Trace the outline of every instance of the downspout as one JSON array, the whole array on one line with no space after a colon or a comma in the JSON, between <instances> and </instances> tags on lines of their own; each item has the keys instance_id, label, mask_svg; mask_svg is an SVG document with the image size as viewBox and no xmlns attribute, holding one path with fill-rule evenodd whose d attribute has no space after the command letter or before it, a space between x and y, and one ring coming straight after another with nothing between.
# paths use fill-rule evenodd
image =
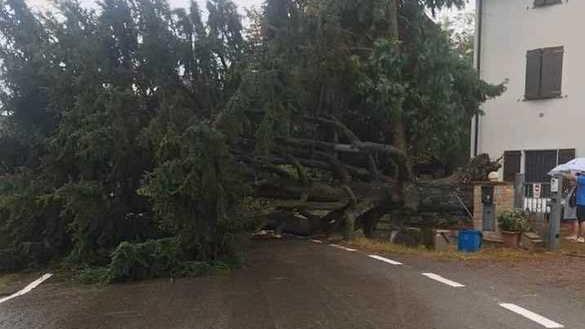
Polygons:
<instances>
[{"instance_id":1,"label":"downspout","mask_svg":"<svg viewBox=\"0 0 585 329\"><path fill-rule=\"evenodd\" d=\"M483 0L477 0L478 11L477 24L477 36L476 40L477 44L476 61L476 68L479 76L481 79L481 66L482 44L483 18ZM474 157L478 156L479 136L479 122L480 124L479 113L475 115L474 126L475 124L474 135Z\"/></svg>"}]
</instances>

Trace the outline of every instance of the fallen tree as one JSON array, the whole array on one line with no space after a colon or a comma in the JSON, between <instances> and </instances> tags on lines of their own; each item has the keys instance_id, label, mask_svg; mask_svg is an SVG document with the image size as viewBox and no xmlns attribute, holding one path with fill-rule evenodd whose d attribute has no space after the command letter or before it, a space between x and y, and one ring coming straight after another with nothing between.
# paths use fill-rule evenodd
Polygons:
<instances>
[{"instance_id":1,"label":"fallen tree","mask_svg":"<svg viewBox=\"0 0 585 329\"><path fill-rule=\"evenodd\" d=\"M271 229L306 234L339 231L349 237L354 229L362 227L366 235L372 235L380 219L389 215L396 220L414 220L432 225L433 218L467 218L472 203L469 182L482 179L497 166L484 156L473 161L463 170L443 179L427 181L416 178L412 168L424 161L436 160L449 168L460 166L469 148L469 123L474 115L480 115L479 104L504 92L503 85L490 85L480 80L472 66L454 50L447 36L429 16L429 12L448 6L461 6L465 3L459 0L383 1L327 0L312 2L288 0L268 0L263 16L254 22L250 40L253 49L249 58L249 68L232 100L215 124L229 134L232 153L253 184L254 197L268 200L268 208L261 211Z\"/></svg>"},{"instance_id":2,"label":"fallen tree","mask_svg":"<svg viewBox=\"0 0 585 329\"><path fill-rule=\"evenodd\" d=\"M452 194L458 191L466 204L465 189L458 183L472 179L459 177L429 182L417 180L411 168L433 159L450 169L459 165L468 150L468 124L486 99L497 96L504 89L481 81L472 66L454 50L447 36L428 15L442 7L465 5L463 0L374 1L368 0L267 0L262 12L251 12L250 29L245 33L235 4L229 0L209 0L207 6L208 17L203 18L195 1L190 10L173 10L163 1L105 1L96 12L86 10L74 1L58 1L54 14L36 15L23 0L9 0L0 5L0 79L5 88L0 88L0 230L0 247L9 258L20 250L35 263L42 258L67 258L85 264L108 265L112 252L124 241L138 244L138 251L149 238L176 237L186 261L207 261L235 255L240 249L234 245L236 233L255 225L243 221L241 207L251 190L254 201L268 199L260 214L277 229L304 234L342 231L349 237L358 226L371 235L381 217L391 214L395 219L410 218L430 223L433 211L441 216L465 214Z\"/></svg>"},{"instance_id":3,"label":"fallen tree","mask_svg":"<svg viewBox=\"0 0 585 329\"><path fill-rule=\"evenodd\" d=\"M270 209L264 213L269 228L282 232L305 235L342 231L349 235L348 231L362 227L366 235L372 235L379 220L387 214L399 214L404 221L425 214L440 218L468 218L473 205L472 182L485 179L489 173L499 168L498 162L492 162L487 155L481 155L451 176L436 180L418 180L412 176L406 163L406 155L390 145L362 141L345 125L333 117L321 118L304 118L304 120L316 124L316 129L329 131L329 136L338 136L348 143L288 137L277 137L278 146L273 149L273 155L252 157L253 151L245 147L255 144L253 140L240 141L233 146L236 157L256 182L254 186L255 196L269 201Z\"/></svg>"}]
</instances>

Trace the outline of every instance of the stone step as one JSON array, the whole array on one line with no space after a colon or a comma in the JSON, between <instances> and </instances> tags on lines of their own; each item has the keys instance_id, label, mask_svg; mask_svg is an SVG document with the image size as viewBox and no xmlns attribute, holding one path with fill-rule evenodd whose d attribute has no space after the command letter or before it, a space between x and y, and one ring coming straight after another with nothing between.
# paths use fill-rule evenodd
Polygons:
<instances>
[{"instance_id":1,"label":"stone step","mask_svg":"<svg viewBox=\"0 0 585 329\"><path fill-rule=\"evenodd\" d=\"M540 240L541 238L538 234L531 232L526 232L528 233L524 233L524 237L525 236L530 239L533 240Z\"/></svg>"},{"instance_id":2,"label":"stone step","mask_svg":"<svg viewBox=\"0 0 585 329\"><path fill-rule=\"evenodd\" d=\"M535 238L529 234L523 234L521 240L521 247L524 249L531 251L544 251L545 247L545 242L538 236Z\"/></svg>"}]
</instances>

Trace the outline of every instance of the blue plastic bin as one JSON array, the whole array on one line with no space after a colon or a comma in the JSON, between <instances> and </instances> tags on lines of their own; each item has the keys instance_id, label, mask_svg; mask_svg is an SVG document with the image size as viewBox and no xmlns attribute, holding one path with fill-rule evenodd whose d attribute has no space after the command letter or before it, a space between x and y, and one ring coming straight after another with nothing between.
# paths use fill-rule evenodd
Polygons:
<instances>
[{"instance_id":1,"label":"blue plastic bin","mask_svg":"<svg viewBox=\"0 0 585 329\"><path fill-rule=\"evenodd\" d=\"M477 230L460 230L458 238L458 250L464 252L476 252L481 249L482 239L482 233Z\"/></svg>"}]
</instances>

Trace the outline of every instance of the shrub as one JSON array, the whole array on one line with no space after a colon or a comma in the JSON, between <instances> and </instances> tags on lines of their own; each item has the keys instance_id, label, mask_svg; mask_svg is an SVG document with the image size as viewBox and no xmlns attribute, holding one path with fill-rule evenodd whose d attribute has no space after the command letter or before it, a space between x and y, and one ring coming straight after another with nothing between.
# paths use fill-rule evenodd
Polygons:
<instances>
[{"instance_id":1,"label":"shrub","mask_svg":"<svg viewBox=\"0 0 585 329\"><path fill-rule=\"evenodd\" d=\"M0 272L8 272L16 270L21 267L21 265L19 261L19 258L15 249L0 249Z\"/></svg>"},{"instance_id":2,"label":"shrub","mask_svg":"<svg viewBox=\"0 0 585 329\"><path fill-rule=\"evenodd\" d=\"M498 216L498 220L499 226L502 231L515 232L524 232L530 230L530 226L528 221L528 217L526 213L517 209L512 211L506 211L502 213Z\"/></svg>"},{"instance_id":3,"label":"shrub","mask_svg":"<svg viewBox=\"0 0 585 329\"><path fill-rule=\"evenodd\" d=\"M204 275L210 273L214 268L207 262L188 261L181 263L179 271L177 271L177 276L186 277L194 277Z\"/></svg>"},{"instance_id":4,"label":"shrub","mask_svg":"<svg viewBox=\"0 0 585 329\"><path fill-rule=\"evenodd\" d=\"M190 259L211 260L228 255L233 245L233 234L244 229L238 213L240 202L246 191L239 168L230 153L224 134L217 130L201 124L194 124L186 129L182 135L165 137L166 143L155 143L163 145L156 153L166 155L157 157L157 166L146 178L145 183L139 190L140 194L151 201L153 210L162 230L176 236L182 250L191 255ZM169 148L175 151L168 152Z\"/></svg>"},{"instance_id":5,"label":"shrub","mask_svg":"<svg viewBox=\"0 0 585 329\"><path fill-rule=\"evenodd\" d=\"M10 261L11 257L0 256L2 264L11 264L10 266L6 265L0 267L16 267L12 270L23 268L27 266L34 267L46 264L55 256L62 255L70 244L70 240L67 234L67 223L59 216L60 202L46 186L46 182L34 177L35 173L30 170L23 169L14 174L0 175L0 249L11 250L12 254L16 255L17 261Z\"/></svg>"},{"instance_id":6,"label":"shrub","mask_svg":"<svg viewBox=\"0 0 585 329\"><path fill-rule=\"evenodd\" d=\"M172 238L156 240L150 240L143 243L138 243L122 242L115 250L112 254L111 262L109 268L109 278L112 282L135 280L139 280L167 276L172 276L181 271L182 256L179 250L177 239Z\"/></svg>"},{"instance_id":7,"label":"shrub","mask_svg":"<svg viewBox=\"0 0 585 329\"><path fill-rule=\"evenodd\" d=\"M181 252L180 245L177 238L168 238L157 240L152 240L142 243L122 242L113 253L110 265L106 268L87 268L82 270L78 276L80 281L86 283L115 282L132 281L164 277L195 277L214 272L224 273L240 266L242 262L242 256L235 255L211 262L185 260L185 255Z\"/></svg>"},{"instance_id":8,"label":"shrub","mask_svg":"<svg viewBox=\"0 0 585 329\"><path fill-rule=\"evenodd\" d=\"M110 272L108 267L85 267L78 272L76 279L80 282L84 284L102 284L106 283L110 281Z\"/></svg>"}]
</instances>

